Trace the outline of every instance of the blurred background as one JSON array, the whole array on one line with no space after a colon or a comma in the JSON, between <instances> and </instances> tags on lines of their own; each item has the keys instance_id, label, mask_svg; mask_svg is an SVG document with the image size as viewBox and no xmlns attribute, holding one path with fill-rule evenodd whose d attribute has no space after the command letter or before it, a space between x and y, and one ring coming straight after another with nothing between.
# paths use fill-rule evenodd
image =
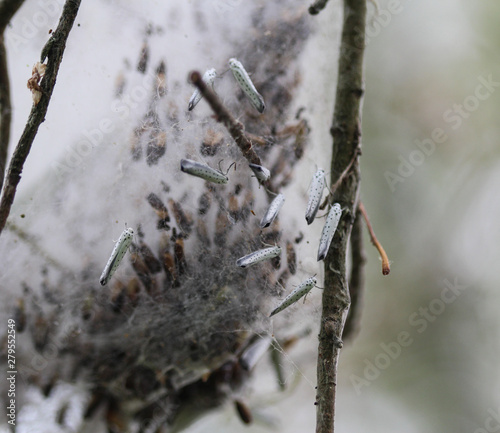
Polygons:
<instances>
[{"instance_id":1,"label":"blurred background","mask_svg":"<svg viewBox=\"0 0 500 433\"><path fill-rule=\"evenodd\" d=\"M500 13L498 3L453 1L436 2L379 1L379 18L372 15L366 57L366 91L363 118L362 198L392 262L391 276L382 277L374 249L368 244L367 284L360 335L344 352L339 368L342 375L338 416L341 426L349 426L350 410L359 410L364 430L378 431L381 423L400 431L481 432L500 428L498 417L491 423L492 412L498 414L500 404L499 391L498 284L500 196L496 192L500 181L497 113L500 108L500 73L498 51L498 28L493 19ZM370 379L353 389L353 375ZM407 347L395 344L402 337L408 337ZM401 4L396 13L390 14L391 5ZM393 349L393 357L387 362L388 345Z\"/></svg>"},{"instance_id":2,"label":"blurred background","mask_svg":"<svg viewBox=\"0 0 500 433\"><path fill-rule=\"evenodd\" d=\"M359 335L345 346L340 357L336 417L336 431L480 433L500 429L498 308L500 301L498 288L500 189L499 113L500 109L499 25L500 2L378 0L378 10L368 2L369 20L365 67L366 93L364 97L362 175L361 196L377 235L392 261L390 276L382 277L379 257L366 235L366 286ZM229 404L193 425L190 431L270 431L304 432L314 430L316 337L314 331L296 354L292 348L288 359L290 392L275 398L266 387L274 379L269 365L259 366L249 403L255 414L256 424L244 428ZM26 70L11 74L15 108L12 138L18 138L31 104L22 92L39 46L31 41L14 54ZM78 124L78 113L92 111L88 102L73 101L75 108L58 125L49 117L39 137L47 143L56 131L59 143L51 143L56 148L67 141ZM115 74L104 65L100 69L86 68L86 51L81 44L81 62L69 63L72 75L61 76L57 92L102 75L111 83ZM28 191L47 168L43 147L38 146L30 155L20 191ZM339 20L339 5L333 0L318 18L325 27ZM113 25L95 14L96 26L105 28L104 34L113 32ZM118 9L132 7L126 2L102 2ZM87 90L97 96L102 89L92 86Z\"/></svg>"}]
</instances>

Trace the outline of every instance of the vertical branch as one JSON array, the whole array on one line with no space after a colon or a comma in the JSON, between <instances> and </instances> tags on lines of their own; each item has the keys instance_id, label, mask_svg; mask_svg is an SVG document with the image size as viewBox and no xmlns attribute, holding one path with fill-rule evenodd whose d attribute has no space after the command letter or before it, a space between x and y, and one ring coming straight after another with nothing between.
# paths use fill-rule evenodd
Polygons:
<instances>
[{"instance_id":1,"label":"vertical branch","mask_svg":"<svg viewBox=\"0 0 500 433\"><path fill-rule=\"evenodd\" d=\"M349 285L349 293L351 302L343 331L342 338L344 340L351 338L357 333L359 327L359 323L361 303L361 299L363 295L365 279L364 276L364 267L366 260L363 244L362 218L361 213L358 208L352 228L350 241L351 253L351 261L352 265L350 274Z\"/></svg>"},{"instance_id":2,"label":"vertical branch","mask_svg":"<svg viewBox=\"0 0 500 433\"><path fill-rule=\"evenodd\" d=\"M20 180L23 167L39 127L44 120L55 84L57 75L69 34L77 15L81 0L66 0L58 26L42 50L41 57L41 63L48 59L45 75L40 84L42 95L38 104L34 104L23 132L12 157L0 200L0 234L4 228L13 202L18 184Z\"/></svg>"},{"instance_id":3,"label":"vertical branch","mask_svg":"<svg viewBox=\"0 0 500 433\"><path fill-rule=\"evenodd\" d=\"M346 275L346 251L357 205L360 177L358 160L334 192L334 201L338 202L345 210L328 255L325 259L325 281L322 302L322 316L320 326L317 371L317 414L316 433L332 433L334 429L336 383L338 358L345 317L350 301ZM344 0L344 17L340 51L337 88L333 121L330 131L333 137L333 146L331 170L332 174L332 183L345 171L361 144L361 119L360 110L363 91L363 65L366 0Z\"/></svg>"},{"instance_id":4,"label":"vertical branch","mask_svg":"<svg viewBox=\"0 0 500 433\"><path fill-rule=\"evenodd\" d=\"M8 72L7 55L4 40L4 35L5 29L13 16L25 0L5 0L0 2L0 190L2 188L5 172L5 168L7 157L8 147L10 139L10 132L12 112L10 93L10 82Z\"/></svg>"},{"instance_id":5,"label":"vertical branch","mask_svg":"<svg viewBox=\"0 0 500 433\"><path fill-rule=\"evenodd\" d=\"M0 36L0 188L2 187L5 173L5 168L7 160L8 147L10 139L11 115L10 82L8 73L7 56L4 41L3 32Z\"/></svg>"}]
</instances>

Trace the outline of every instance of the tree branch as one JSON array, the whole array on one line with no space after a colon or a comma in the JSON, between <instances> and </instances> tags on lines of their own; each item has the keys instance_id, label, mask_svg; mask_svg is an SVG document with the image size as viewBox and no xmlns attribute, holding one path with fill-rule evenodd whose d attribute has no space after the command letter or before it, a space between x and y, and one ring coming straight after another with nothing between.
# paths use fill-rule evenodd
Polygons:
<instances>
[{"instance_id":1,"label":"tree branch","mask_svg":"<svg viewBox=\"0 0 500 433\"><path fill-rule=\"evenodd\" d=\"M336 233L329 252L324 261L325 269L325 281L322 302L322 314L319 338L317 374L317 414L316 433L332 433L334 429L336 382L338 358L345 317L350 301L346 277L346 252L358 199L360 179L359 166L357 158L348 174L340 184L334 194L334 201L339 203L345 211ZM344 0L344 18L341 41L336 98L332 127L330 131L333 137L332 162L331 167L332 177L339 177L346 170L360 146L361 134L361 119L360 110L363 91L363 63L366 5L366 0Z\"/></svg>"},{"instance_id":2,"label":"tree branch","mask_svg":"<svg viewBox=\"0 0 500 433\"><path fill-rule=\"evenodd\" d=\"M10 95L10 82L8 73L7 56L4 41L3 32L0 36L0 188L2 187L5 174L5 168L7 160L8 146L9 146L12 111Z\"/></svg>"},{"instance_id":3,"label":"tree branch","mask_svg":"<svg viewBox=\"0 0 500 433\"><path fill-rule=\"evenodd\" d=\"M10 138L10 132L12 112L10 93L10 82L8 73L7 56L4 40L4 31L13 16L25 0L5 0L0 2L0 190L3 185L7 155Z\"/></svg>"},{"instance_id":4,"label":"tree branch","mask_svg":"<svg viewBox=\"0 0 500 433\"><path fill-rule=\"evenodd\" d=\"M40 257L42 257L46 262L62 272L68 273L68 269L67 269L57 260L53 257L45 250L42 247L34 236L28 233L19 227L15 224L8 222L6 225L6 229L9 230L15 234L17 239L24 242L29 246L33 253Z\"/></svg>"},{"instance_id":5,"label":"tree branch","mask_svg":"<svg viewBox=\"0 0 500 433\"><path fill-rule=\"evenodd\" d=\"M45 75L40 84L42 95L38 104L34 104L30 113L27 123L12 157L6 179L0 203L0 234L5 226L15 196L16 190L20 180L23 167L39 127L44 120L55 84L57 75L69 34L77 15L81 0L67 0L64 6L63 11L56 30L52 34L50 38L42 50L41 55L42 64L48 58Z\"/></svg>"},{"instance_id":6,"label":"tree branch","mask_svg":"<svg viewBox=\"0 0 500 433\"><path fill-rule=\"evenodd\" d=\"M246 135L244 131L243 125L232 116L216 95L204 82L201 75L197 70L190 73L190 78L192 82L200 91L203 96L207 101L217 117L218 121L224 124L227 129L247 160L251 163L259 165L263 165L262 164L260 159L253 149L251 140Z\"/></svg>"},{"instance_id":7,"label":"tree branch","mask_svg":"<svg viewBox=\"0 0 500 433\"><path fill-rule=\"evenodd\" d=\"M351 259L352 265L349 282L349 292L351 302L343 331L342 338L344 340L354 337L359 328L359 324L361 304L361 299L363 295L365 279L364 276L364 266L366 262L366 258L363 246L362 218L358 208L353 224L350 241L351 251Z\"/></svg>"}]
</instances>

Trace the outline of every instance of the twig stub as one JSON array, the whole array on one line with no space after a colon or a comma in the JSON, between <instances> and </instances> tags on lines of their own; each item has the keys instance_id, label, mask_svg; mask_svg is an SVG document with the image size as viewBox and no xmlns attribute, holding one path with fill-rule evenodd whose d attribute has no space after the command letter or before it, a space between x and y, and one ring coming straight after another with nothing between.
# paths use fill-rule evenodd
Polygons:
<instances>
[{"instance_id":1,"label":"twig stub","mask_svg":"<svg viewBox=\"0 0 500 433\"><path fill-rule=\"evenodd\" d=\"M359 210L363 216L365 220L370 236L371 241L378 251L380 255L382 262L382 273L384 276L389 275L390 271L390 263L387 255L383 247L378 240L372 227L369 218L362 202L359 202Z\"/></svg>"},{"instance_id":2,"label":"twig stub","mask_svg":"<svg viewBox=\"0 0 500 433\"><path fill-rule=\"evenodd\" d=\"M315 15L319 14L320 11L323 10L328 2L328 0L316 0L309 8L308 10L311 15Z\"/></svg>"}]
</instances>

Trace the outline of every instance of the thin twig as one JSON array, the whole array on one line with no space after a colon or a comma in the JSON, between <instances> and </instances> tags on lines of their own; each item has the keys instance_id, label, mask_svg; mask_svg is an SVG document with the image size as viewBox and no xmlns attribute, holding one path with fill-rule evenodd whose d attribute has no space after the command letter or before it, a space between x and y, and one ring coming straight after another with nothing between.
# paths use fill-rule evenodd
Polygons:
<instances>
[{"instance_id":1,"label":"thin twig","mask_svg":"<svg viewBox=\"0 0 500 433\"><path fill-rule=\"evenodd\" d=\"M328 204L333 202L334 193L350 170L357 158L361 153L360 148L357 148L349 164L330 188L330 192L325 198L323 202L320 206L320 209L324 209Z\"/></svg>"},{"instance_id":2,"label":"thin twig","mask_svg":"<svg viewBox=\"0 0 500 433\"><path fill-rule=\"evenodd\" d=\"M15 224L8 222L6 225L6 229L10 231L16 235L18 239L26 243L31 249L34 254L38 257L42 257L47 263L51 265L55 268L63 272L68 273L68 269L63 266L59 261L54 258L46 251L41 247L34 235L29 234Z\"/></svg>"},{"instance_id":3,"label":"thin twig","mask_svg":"<svg viewBox=\"0 0 500 433\"><path fill-rule=\"evenodd\" d=\"M350 238L351 256L352 267L351 268L349 283L349 291L351 302L341 339L345 340L354 337L359 328L361 304L364 288L365 281L364 268L366 262L366 258L363 246L362 218L358 209L355 217Z\"/></svg>"},{"instance_id":4,"label":"thin twig","mask_svg":"<svg viewBox=\"0 0 500 433\"><path fill-rule=\"evenodd\" d=\"M359 195L360 175L357 154L360 148L361 136L361 100L363 93L363 63L366 9L366 0L344 0L344 12L339 60L338 79L333 120L330 131L333 137L331 173L347 173L334 193L334 201L339 203L346 210L337 230L329 252L324 261L325 271L325 279L322 300L322 314L320 327L317 368L317 412L316 433L334 433L334 425L337 367L345 318L350 302L346 272L346 252Z\"/></svg>"},{"instance_id":5,"label":"thin twig","mask_svg":"<svg viewBox=\"0 0 500 433\"><path fill-rule=\"evenodd\" d=\"M2 188L5 173L5 169L10 138L10 132L12 112L10 93L10 82L8 73L7 56L4 40L4 31L13 16L25 0L5 0L0 2L0 189Z\"/></svg>"},{"instance_id":6,"label":"thin twig","mask_svg":"<svg viewBox=\"0 0 500 433\"><path fill-rule=\"evenodd\" d=\"M359 146L355 151L350 163L349 164L341 174L335 183L330 187L330 191L332 195L333 195L336 190L339 186L343 180L345 176L346 176L356 160L358 156L361 152L359 148Z\"/></svg>"},{"instance_id":7,"label":"thin twig","mask_svg":"<svg viewBox=\"0 0 500 433\"><path fill-rule=\"evenodd\" d=\"M251 140L246 135L244 131L243 125L232 116L216 95L204 82L201 75L198 71L193 71L190 75L191 82L198 88L216 115L219 122L223 123L242 152L245 158L251 163L262 165L260 158L258 156L253 149Z\"/></svg>"},{"instance_id":8,"label":"thin twig","mask_svg":"<svg viewBox=\"0 0 500 433\"><path fill-rule=\"evenodd\" d=\"M8 73L7 56L4 42L3 33L0 36L0 188L2 187L5 174L5 168L7 160L8 149L10 138L10 132L12 115L12 111L10 95L10 82Z\"/></svg>"},{"instance_id":9,"label":"thin twig","mask_svg":"<svg viewBox=\"0 0 500 433\"><path fill-rule=\"evenodd\" d=\"M375 246L379 253L382 261L382 274L387 276L390 272L390 265L388 257L383 247L378 240L370 223L369 218L362 202L359 202L359 210L363 216L365 220L370 236L372 244Z\"/></svg>"},{"instance_id":10,"label":"thin twig","mask_svg":"<svg viewBox=\"0 0 500 433\"><path fill-rule=\"evenodd\" d=\"M67 0L64 6L63 11L56 30L52 34L49 40L41 51L41 63L48 59L45 75L41 82L42 95L38 104L34 104L31 111L26 125L12 157L8 171L0 203L0 234L5 226L15 196L16 190L20 180L23 167L39 127L44 120L55 84L57 75L64 51L69 33L74 23L80 4L81 0Z\"/></svg>"},{"instance_id":11,"label":"thin twig","mask_svg":"<svg viewBox=\"0 0 500 433\"><path fill-rule=\"evenodd\" d=\"M309 8L309 12L311 15L315 15L319 14L320 11L323 10L328 2L328 0L316 0Z\"/></svg>"},{"instance_id":12,"label":"thin twig","mask_svg":"<svg viewBox=\"0 0 500 433\"><path fill-rule=\"evenodd\" d=\"M271 145L274 143L273 138L268 136L266 137L260 136L247 132L245 132L246 137L254 144L260 146L264 146Z\"/></svg>"}]
</instances>

